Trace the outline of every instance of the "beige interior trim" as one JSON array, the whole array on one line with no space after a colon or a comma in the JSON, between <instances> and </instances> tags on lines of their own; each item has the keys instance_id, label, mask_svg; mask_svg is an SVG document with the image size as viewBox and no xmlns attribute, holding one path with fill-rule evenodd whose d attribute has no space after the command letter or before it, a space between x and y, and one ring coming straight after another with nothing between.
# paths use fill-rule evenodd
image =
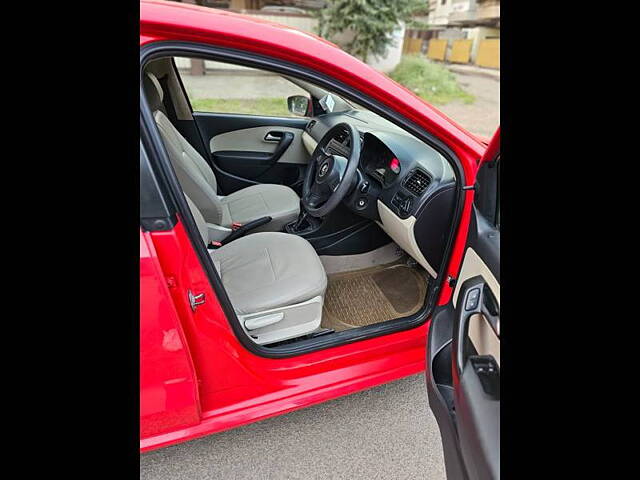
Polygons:
<instances>
[{"instance_id":1,"label":"beige interior trim","mask_svg":"<svg viewBox=\"0 0 640 480\"><path fill-rule=\"evenodd\" d=\"M393 263L403 257L404 252L394 241L390 243L369 252L359 254L345 255L320 255L319 257L323 265L327 275L366 269L382 265Z\"/></svg>"},{"instance_id":2,"label":"beige interior trim","mask_svg":"<svg viewBox=\"0 0 640 480\"><path fill-rule=\"evenodd\" d=\"M318 141L317 143L305 130L302 135L302 141L309 155L312 155L315 150L317 146Z\"/></svg>"},{"instance_id":3,"label":"beige interior trim","mask_svg":"<svg viewBox=\"0 0 640 480\"><path fill-rule=\"evenodd\" d=\"M267 152L271 153L277 148L277 143L263 141L266 134L271 131L282 131L294 133L294 138L291 144L277 162L282 163L307 164L309 160L309 155L303 146L302 137L303 131L300 129L273 125L275 126L263 126L237 130L224 133L214 136L210 141L210 150L213 154L217 151L244 151Z\"/></svg>"},{"instance_id":4,"label":"beige interior trim","mask_svg":"<svg viewBox=\"0 0 640 480\"><path fill-rule=\"evenodd\" d=\"M311 332L320 327L322 316L323 297L319 295L309 300L299 303L271 309L265 311L242 315L237 315L241 325L255 343L265 344L298 337ZM260 326L261 322L265 325Z\"/></svg>"},{"instance_id":5,"label":"beige interior trim","mask_svg":"<svg viewBox=\"0 0 640 480\"><path fill-rule=\"evenodd\" d=\"M437 273L428 262L420 250L415 239L414 231L415 217L411 216L406 219L401 219L379 200L377 202L381 222L376 222L395 242L422 266L424 267L433 278L437 278Z\"/></svg>"},{"instance_id":6,"label":"beige interior trim","mask_svg":"<svg viewBox=\"0 0 640 480\"><path fill-rule=\"evenodd\" d=\"M468 335L475 348L479 355L492 355L500 367L500 340L486 318L481 314L474 314L469 319L469 328Z\"/></svg>"},{"instance_id":7,"label":"beige interior trim","mask_svg":"<svg viewBox=\"0 0 640 480\"><path fill-rule=\"evenodd\" d=\"M179 120L192 120L192 113L187 100L183 92L176 74L171 64L170 58L162 58L149 62L144 71L154 74L159 79L168 76L168 87L170 91L170 97L172 101L176 115Z\"/></svg>"},{"instance_id":8,"label":"beige interior trim","mask_svg":"<svg viewBox=\"0 0 640 480\"><path fill-rule=\"evenodd\" d=\"M455 308L457 305L457 300L462 284L468 279L477 276L482 276L499 304L500 304L500 286L495 277L484 262L470 246L466 251L460 273L456 282L456 286L453 297L453 304Z\"/></svg>"}]
</instances>

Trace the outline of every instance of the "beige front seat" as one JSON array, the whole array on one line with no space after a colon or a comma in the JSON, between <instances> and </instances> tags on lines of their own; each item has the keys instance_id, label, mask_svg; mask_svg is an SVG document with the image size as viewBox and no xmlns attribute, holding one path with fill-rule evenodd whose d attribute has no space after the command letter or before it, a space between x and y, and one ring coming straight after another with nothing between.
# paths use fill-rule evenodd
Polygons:
<instances>
[{"instance_id":1,"label":"beige front seat","mask_svg":"<svg viewBox=\"0 0 640 480\"><path fill-rule=\"evenodd\" d=\"M316 252L308 241L298 236L279 232L264 232L242 237L209 253L244 331L258 344L267 344L300 337L320 329L323 301L327 285L327 277L323 266ZM187 201L195 219L201 236L205 243L209 243L209 228L195 204L187 196Z\"/></svg>"},{"instance_id":2,"label":"beige front seat","mask_svg":"<svg viewBox=\"0 0 640 480\"><path fill-rule=\"evenodd\" d=\"M152 73L146 73L144 80L145 91L157 125L180 183L184 191L198 207L207 223L229 228L236 222L244 224L262 217L271 216L272 221L251 231L281 231L286 224L296 219L299 213L300 200L296 193L287 186L272 184L259 184L242 189L227 196L217 195L217 183L214 173L206 162L173 125L163 112L163 91L157 78Z\"/></svg>"}]
</instances>

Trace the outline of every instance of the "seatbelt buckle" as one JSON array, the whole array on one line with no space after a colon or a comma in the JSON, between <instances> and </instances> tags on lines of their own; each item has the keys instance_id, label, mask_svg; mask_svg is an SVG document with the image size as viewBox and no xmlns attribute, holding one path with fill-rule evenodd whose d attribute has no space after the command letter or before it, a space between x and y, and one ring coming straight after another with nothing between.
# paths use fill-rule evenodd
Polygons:
<instances>
[{"instance_id":1,"label":"seatbelt buckle","mask_svg":"<svg viewBox=\"0 0 640 480\"><path fill-rule=\"evenodd\" d=\"M233 222L231 226L231 229L234 231L239 230L243 225L242 223L238 222Z\"/></svg>"}]
</instances>

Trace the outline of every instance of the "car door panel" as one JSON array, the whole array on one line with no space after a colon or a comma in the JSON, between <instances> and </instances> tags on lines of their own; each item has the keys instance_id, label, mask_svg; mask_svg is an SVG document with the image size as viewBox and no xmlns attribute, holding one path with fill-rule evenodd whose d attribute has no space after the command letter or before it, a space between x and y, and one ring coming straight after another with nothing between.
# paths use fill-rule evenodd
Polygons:
<instances>
[{"instance_id":1,"label":"car door panel","mask_svg":"<svg viewBox=\"0 0 640 480\"><path fill-rule=\"evenodd\" d=\"M277 161L282 163L307 164L309 160L309 155L302 141L303 130L284 126L269 125L265 126L241 129L219 134L210 139L209 146L211 154L218 156L220 152L247 152L274 153L284 138L286 133L293 135L286 149ZM268 139L279 134L279 138L273 141Z\"/></svg>"},{"instance_id":2,"label":"car door panel","mask_svg":"<svg viewBox=\"0 0 640 480\"><path fill-rule=\"evenodd\" d=\"M276 131L269 128L264 138L279 138L273 151L268 151L248 150L242 149L243 145L239 145L240 149L222 150L211 151L214 162L223 170L245 178L254 179L259 178L281 160L290 147L295 138L294 133L287 131ZM245 145L249 147L252 145Z\"/></svg>"},{"instance_id":3,"label":"car door panel","mask_svg":"<svg viewBox=\"0 0 640 480\"><path fill-rule=\"evenodd\" d=\"M293 118L247 115L194 112L193 117L208 150L208 155L217 171L215 172L223 194L228 194L251 185L262 183L271 183L287 185L300 193L309 154L302 140L302 135L309 120L302 118Z\"/></svg>"},{"instance_id":4,"label":"car door panel","mask_svg":"<svg viewBox=\"0 0 640 480\"><path fill-rule=\"evenodd\" d=\"M500 457L499 453L500 437L500 400L493 395L488 394L482 381L481 376L469 361L463 372L460 382L459 394L455 398L456 413L458 424L464 426L458 430L462 454L470 479L500 479Z\"/></svg>"},{"instance_id":5,"label":"car door panel","mask_svg":"<svg viewBox=\"0 0 640 480\"><path fill-rule=\"evenodd\" d=\"M499 220L499 161L486 161L483 157L476 181L476 189L483 189L474 202L464 255L460 270L456 279L453 294L449 303L439 306L434 313L428 336L426 377L429 403L440 428L448 480L457 479L500 479L500 241ZM499 130L490 145L499 157Z\"/></svg>"},{"instance_id":6,"label":"car door panel","mask_svg":"<svg viewBox=\"0 0 640 480\"><path fill-rule=\"evenodd\" d=\"M479 314L469 317L468 334L469 339L475 350L480 355L488 355L493 357L498 365L500 365L500 339L496 331L495 327L486 316Z\"/></svg>"},{"instance_id":7,"label":"car door panel","mask_svg":"<svg viewBox=\"0 0 640 480\"><path fill-rule=\"evenodd\" d=\"M453 402L461 453L470 478L487 479L499 478L499 439L500 416L499 373L500 344L499 339L499 286L490 270L475 253L473 249L469 248L462 263L468 277L463 283L458 283L456 290L458 294L452 344L452 382L454 394Z\"/></svg>"},{"instance_id":8,"label":"car door panel","mask_svg":"<svg viewBox=\"0 0 640 480\"><path fill-rule=\"evenodd\" d=\"M426 373L427 381L427 392L429 407L433 413L440 429L447 480L467 480L468 477L464 468L460 446L453 414L454 393L452 376L451 359L454 318L454 310L449 308L436 308L432 318L428 336Z\"/></svg>"}]
</instances>

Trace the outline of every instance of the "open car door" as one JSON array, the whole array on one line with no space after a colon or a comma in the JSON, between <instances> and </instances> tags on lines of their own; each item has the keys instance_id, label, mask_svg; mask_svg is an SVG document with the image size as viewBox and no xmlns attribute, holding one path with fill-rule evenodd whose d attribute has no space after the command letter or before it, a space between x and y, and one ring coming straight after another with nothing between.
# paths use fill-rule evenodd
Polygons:
<instances>
[{"instance_id":1,"label":"open car door","mask_svg":"<svg viewBox=\"0 0 640 480\"><path fill-rule=\"evenodd\" d=\"M500 479L500 221L499 194L500 162L500 129L498 128L480 162L475 185L474 202L463 261L449 303L438 307L434 313L428 339L426 375L429 403L440 427L448 480L461 479Z\"/></svg>"}]
</instances>

